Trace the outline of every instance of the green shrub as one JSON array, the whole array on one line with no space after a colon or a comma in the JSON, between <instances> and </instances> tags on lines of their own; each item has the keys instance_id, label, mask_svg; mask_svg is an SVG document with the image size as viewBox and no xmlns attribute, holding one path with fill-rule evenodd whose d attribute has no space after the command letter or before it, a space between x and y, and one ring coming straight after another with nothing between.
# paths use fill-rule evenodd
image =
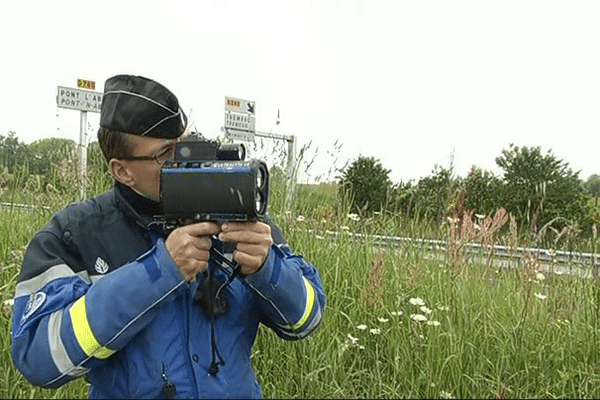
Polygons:
<instances>
[{"instance_id":1,"label":"green shrub","mask_svg":"<svg viewBox=\"0 0 600 400\"><path fill-rule=\"evenodd\" d=\"M351 165L342 172L342 176L340 180L340 197L349 196L352 210L359 212L367 211L369 212L380 211L386 207L389 192L392 186L389 176L390 170L384 168L380 162L373 157L367 157L359 156Z\"/></svg>"}]
</instances>

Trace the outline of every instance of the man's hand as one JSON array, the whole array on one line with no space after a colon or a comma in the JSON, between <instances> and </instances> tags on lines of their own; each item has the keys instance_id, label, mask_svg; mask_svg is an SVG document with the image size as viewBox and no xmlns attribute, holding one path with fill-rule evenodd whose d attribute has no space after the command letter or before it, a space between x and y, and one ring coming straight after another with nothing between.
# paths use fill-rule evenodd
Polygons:
<instances>
[{"instance_id":1,"label":"man's hand","mask_svg":"<svg viewBox=\"0 0 600 400\"><path fill-rule=\"evenodd\" d=\"M236 250L234 254L234 258L241 266L241 274L248 275L254 273L262 266L268 255L273 241L271 235L271 230L269 225L259 222L229 222L222 225L219 239L225 242L231 242L236 244Z\"/></svg>"},{"instance_id":2,"label":"man's hand","mask_svg":"<svg viewBox=\"0 0 600 400\"><path fill-rule=\"evenodd\" d=\"M210 250L212 246L212 240L211 236L219 233L220 229L218 224L210 222L202 222L180 227L173 230L166 240L166 247L178 266L181 272L187 280L193 279L198 273L206 270L208 266L208 261L210 257Z\"/></svg>"}]
</instances>

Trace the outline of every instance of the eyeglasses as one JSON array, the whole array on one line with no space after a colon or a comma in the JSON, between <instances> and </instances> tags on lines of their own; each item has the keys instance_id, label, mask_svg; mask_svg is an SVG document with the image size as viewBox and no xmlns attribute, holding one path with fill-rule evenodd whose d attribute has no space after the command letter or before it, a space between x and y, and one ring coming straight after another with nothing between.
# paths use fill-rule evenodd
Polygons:
<instances>
[{"instance_id":1,"label":"eyeglasses","mask_svg":"<svg viewBox=\"0 0 600 400\"><path fill-rule=\"evenodd\" d=\"M157 154L145 156L138 156L120 157L120 159L125 160L137 161L138 160L142 161L143 160L153 160L160 166L164 165L168 160L172 160L174 158L175 148L175 142L167 147L158 152Z\"/></svg>"}]
</instances>

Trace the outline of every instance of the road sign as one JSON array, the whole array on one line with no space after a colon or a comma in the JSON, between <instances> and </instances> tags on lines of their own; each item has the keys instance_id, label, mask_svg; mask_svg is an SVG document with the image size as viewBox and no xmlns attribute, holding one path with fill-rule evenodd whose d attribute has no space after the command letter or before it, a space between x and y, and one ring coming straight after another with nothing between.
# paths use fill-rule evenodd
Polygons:
<instances>
[{"instance_id":1,"label":"road sign","mask_svg":"<svg viewBox=\"0 0 600 400\"><path fill-rule=\"evenodd\" d=\"M227 131L231 130L239 132L228 136L236 139L235 135L241 136L239 140L245 140L252 141L254 137L253 133L255 132L255 102L246 100L229 97L225 97L225 104L224 127ZM251 135L244 134L244 132L249 133Z\"/></svg>"},{"instance_id":2,"label":"road sign","mask_svg":"<svg viewBox=\"0 0 600 400\"><path fill-rule=\"evenodd\" d=\"M253 132L255 131L255 117L247 115L233 112L227 112L226 110L224 124L225 128Z\"/></svg>"},{"instance_id":3,"label":"road sign","mask_svg":"<svg viewBox=\"0 0 600 400\"><path fill-rule=\"evenodd\" d=\"M250 142L254 141L255 133L253 132L243 131L232 129L225 129L226 137L230 139Z\"/></svg>"},{"instance_id":4,"label":"road sign","mask_svg":"<svg viewBox=\"0 0 600 400\"><path fill-rule=\"evenodd\" d=\"M86 177L87 171L87 111L100 113L101 109L102 98L103 94L94 91L77 89L58 86L56 99L58 107L77 110L80 110L80 138L78 150L78 169L80 174L81 190L81 197L82 201L86 197L87 181ZM95 88L95 82L78 79L78 87Z\"/></svg>"},{"instance_id":5,"label":"road sign","mask_svg":"<svg viewBox=\"0 0 600 400\"><path fill-rule=\"evenodd\" d=\"M58 86L57 103L58 107L78 110L83 111L100 112L101 109L102 93Z\"/></svg>"},{"instance_id":6,"label":"road sign","mask_svg":"<svg viewBox=\"0 0 600 400\"><path fill-rule=\"evenodd\" d=\"M77 79L77 87L81 89L95 90L95 81L88 80L82 79Z\"/></svg>"},{"instance_id":7,"label":"road sign","mask_svg":"<svg viewBox=\"0 0 600 400\"><path fill-rule=\"evenodd\" d=\"M240 113L244 114L253 115L255 114L255 102L246 100L229 97L225 97L225 111Z\"/></svg>"}]
</instances>

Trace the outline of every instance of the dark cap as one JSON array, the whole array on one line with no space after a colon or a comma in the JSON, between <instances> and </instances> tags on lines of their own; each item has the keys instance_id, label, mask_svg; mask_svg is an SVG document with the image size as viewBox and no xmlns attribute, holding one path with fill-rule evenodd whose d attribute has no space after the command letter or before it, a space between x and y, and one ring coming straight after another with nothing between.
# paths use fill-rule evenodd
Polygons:
<instances>
[{"instance_id":1,"label":"dark cap","mask_svg":"<svg viewBox=\"0 0 600 400\"><path fill-rule=\"evenodd\" d=\"M169 139L179 137L184 131L187 125L187 117L179 106L177 97L168 89L157 82L140 76L124 75L118 75L108 79L105 83L104 92L102 100L100 119L100 126L111 130L145 136Z\"/></svg>"}]
</instances>

